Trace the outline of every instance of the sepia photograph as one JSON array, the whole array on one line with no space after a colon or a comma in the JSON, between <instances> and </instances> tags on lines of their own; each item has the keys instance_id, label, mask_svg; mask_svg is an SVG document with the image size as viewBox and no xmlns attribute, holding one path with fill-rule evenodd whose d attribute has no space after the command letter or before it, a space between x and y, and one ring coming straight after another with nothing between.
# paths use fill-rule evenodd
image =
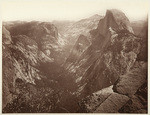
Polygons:
<instances>
[{"instance_id":1,"label":"sepia photograph","mask_svg":"<svg viewBox=\"0 0 150 115\"><path fill-rule=\"evenodd\" d=\"M1 10L0 15L2 23L1 26L1 69L1 106L1 112L6 114L17 113L97 113L109 114L113 113L122 114L128 113L141 114L148 114L148 26L149 0L1 0Z\"/></svg>"}]
</instances>

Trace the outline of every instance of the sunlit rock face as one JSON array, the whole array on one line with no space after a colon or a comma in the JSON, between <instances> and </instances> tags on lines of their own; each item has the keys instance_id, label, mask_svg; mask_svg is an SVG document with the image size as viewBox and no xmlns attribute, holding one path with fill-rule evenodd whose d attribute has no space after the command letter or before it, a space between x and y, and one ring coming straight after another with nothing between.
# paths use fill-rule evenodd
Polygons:
<instances>
[{"instance_id":1,"label":"sunlit rock face","mask_svg":"<svg viewBox=\"0 0 150 115\"><path fill-rule=\"evenodd\" d=\"M72 45L70 46L74 45L80 35L81 34L85 36L89 35L89 31L93 29L96 29L98 25L99 21L99 20L103 18L104 17L97 14L94 15L88 18L82 19L78 21L55 21L51 22L54 23L60 32L60 33L62 36L63 37L68 40L66 41L68 45Z\"/></svg>"},{"instance_id":2,"label":"sunlit rock face","mask_svg":"<svg viewBox=\"0 0 150 115\"><path fill-rule=\"evenodd\" d=\"M142 52L143 46L147 45L143 43L144 39L139 36L134 35L129 21L125 15L121 12L117 10L107 10L105 18L100 20L98 28L90 32L94 37L91 45L86 51L91 53L85 53L84 56L88 60L82 65L86 64L85 69L87 66L87 70L84 73L84 68L81 75L79 89L77 94L82 97L82 95L86 97L81 101L79 103L82 109L83 110L79 110L83 112L110 113L114 113L119 112L123 113L128 111L129 112L137 113L142 112L146 113L147 109L146 101L147 99L147 94L141 95L137 92L140 90L147 93L147 86L142 87L143 84L147 84L147 64L146 60L142 58L147 56L139 56ZM99 89L100 91L98 92L102 92L104 87L109 87L110 85L114 85L112 93L110 90L110 93L97 93ZM96 49L100 48L99 53L98 51L97 57L90 58L97 53L91 49L94 47L96 51ZM140 97L144 100L144 104L139 101L141 99L137 96L142 96ZM91 94L93 92L93 96L86 96ZM87 63L90 63L89 66ZM89 61L88 57L89 55Z\"/></svg>"},{"instance_id":3,"label":"sunlit rock face","mask_svg":"<svg viewBox=\"0 0 150 115\"><path fill-rule=\"evenodd\" d=\"M41 55L41 56L45 55L49 57L54 58L57 60L59 60L57 56L56 54L55 56L55 52L59 52L57 53L61 55L62 51L61 47L62 47L59 42L63 40L59 37L57 28L52 24L47 22L38 22L34 21L32 22L26 22L14 23L14 25L8 24L7 27L10 32L12 36L23 35L24 35L28 37L36 42L39 49L40 50L45 54ZM61 61L60 63L62 63Z\"/></svg>"},{"instance_id":4,"label":"sunlit rock face","mask_svg":"<svg viewBox=\"0 0 150 115\"><path fill-rule=\"evenodd\" d=\"M99 21L99 23L97 29L90 31L91 35L89 39L91 39L91 43L88 48L84 51L74 64L69 65L69 68L70 72L74 72L76 77L79 84L79 89L77 93L77 94L81 94L85 95L89 94L93 92L109 86L115 82L118 78L121 75L125 73L131 68L135 61L141 45L138 41L141 39L135 36L134 36L132 32L133 32L128 19L125 15L125 14L120 11L116 10L108 10L105 17ZM78 92L83 92L84 93L80 93ZM134 44L133 46L131 45Z\"/></svg>"},{"instance_id":5,"label":"sunlit rock face","mask_svg":"<svg viewBox=\"0 0 150 115\"><path fill-rule=\"evenodd\" d=\"M5 107L8 102L9 102L16 97L16 79L20 79L24 81L22 82L28 83L35 84L35 80L39 80L44 77L41 73L39 69L38 69L41 63L52 63L54 60L54 56L51 56L50 52L51 48L53 51L58 50L58 46L57 44L58 38L57 28L52 25L47 23L33 22L25 22L23 23L12 23L15 25L6 25L6 28L3 25L3 36L2 34L3 42L3 92L3 107ZM9 68L11 69L6 69Z\"/></svg>"},{"instance_id":6,"label":"sunlit rock face","mask_svg":"<svg viewBox=\"0 0 150 115\"><path fill-rule=\"evenodd\" d=\"M56 113L77 112L84 113L82 112L99 113L146 113L147 111L147 46L148 32L147 23L144 24L142 28L135 32L135 28L132 30L133 25L131 25L129 20L122 11L112 9L106 11L106 15L104 17L97 15L92 16L92 17L75 22L63 22L55 21L54 24L47 22L40 22L36 21L28 22L22 22L20 21L4 23L2 32L3 66L2 75L3 73L3 112L6 113L20 112L46 113Z\"/></svg>"},{"instance_id":7,"label":"sunlit rock face","mask_svg":"<svg viewBox=\"0 0 150 115\"><path fill-rule=\"evenodd\" d=\"M132 28L128 19L123 12L115 9L111 9L113 10L107 10L106 15L99 23L99 25L97 29L97 30L102 36L106 37L107 33L108 35L108 30L111 26L112 30L116 31L116 32L120 30L124 30L124 29L129 31L129 32L133 33L133 32Z\"/></svg>"},{"instance_id":8,"label":"sunlit rock face","mask_svg":"<svg viewBox=\"0 0 150 115\"><path fill-rule=\"evenodd\" d=\"M68 101L69 102L63 101L66 99L66 95L70 96L70 99L74 98L71 91L77 89L72 78L67 71L65 71L61 65L64 61L66 57L65 58L63 47L64 44L61 45L59 35L55 26L50 23L40 22L12 22L10 23L5 23L4 25L7 29L3 29L3 89L3 113L10 113L15 112L13 113L24 112L56 112L60 111L67 112L67 110L62 109L64 105L67 109L71 109L73 112L72 106L68 106L67 107L68 103L74 103L74 99L72 102Z\"/></svg>"},{"instance_id":9,"label":"sunlit rock face","mask_svg":"<svg viewBox=\"0 0 150 115\"><path fill-rule=\"evenodd\" d=\"M3 25L2 28L2 35L4 39L3 40L3 44L11 44L11 38L10 33Z\"/></svg>"},{"instance_id":10,"label":"sunlit rock face","mask_svg":"<svg viewBox=\"0 0 150 115\"><path fill-rule=\"evenodd\" d=\"M65 62L64 66L69 69L69 65L70 66L76 63L76 62L80 57L85 50L87 49L90 44L90 43L89 39L85 36L84 35L80 35L78 39L72 49L66 61Z\"/></svg>"}]
</instances>

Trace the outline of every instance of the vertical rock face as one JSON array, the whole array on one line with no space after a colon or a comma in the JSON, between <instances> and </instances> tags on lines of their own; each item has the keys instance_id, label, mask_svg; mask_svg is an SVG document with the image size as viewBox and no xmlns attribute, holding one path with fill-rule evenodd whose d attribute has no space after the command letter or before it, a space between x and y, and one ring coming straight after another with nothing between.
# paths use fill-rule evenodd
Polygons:
<instances>
[{"instance_id":1,"label":"vertical rock face","mask_svg":"<svg viewBox=\"0 0 150 115\"><path fill-rule=\"evenodd\" d=\"M36 22L32 21L34 22L26 22L14 24L15 25L10 28L9 29L9 30L12 36L23 35L27 36L28 37L36 42L38 47L44 54L41 54L41 56L45 54L46 56L50 56L51 53L51 57L54 58L53 52L57 51L55 50L60 50L60 48L58 46L58 33L57 29L53 24L44 22ZM14 39L15 41L15 38Z\"/></svg>"},{"instance_id":2,"label":"vertical rock face","mask_svg":"<svg viewBox=\"0 0 150 115\"><path fill-rule=\"evenodd\" d=\"M146 82L147 70L147 64L143 62L136 62L130 71L123 75L119 77L119 78L116 85L114 85L114 91L120 93L118 94L122 94L130 96L134 95L136 92L140 87L141 86Z\"/></svg>"},{"instance_id":3,"label":"vertical rock face","mask_svg":"<svg viewBox=\"0 0 150 115\"><path fill-rule=\"evenodd\" d=\"M15 99L19 94L20 96L20 89L16 89L17 81L15 80L20 79L24 83L36 84L36 81L41 79L46 76L40 71L39 67L40 67L42 63L50 63L54 62L55 54L50 54L50 52L55 53L59 51L58 43L58 35L56 27L55 26L48 23L32 22L27 22L23 23L18 23L13 26L6 25L6 29L4 26L3 29L3 36L2 34L3 42L3 108L10 102Z\"/></svg>"},{"instance_id":4,"label":"vertical rock face","mask_svg":"<svg viewBox=\"0 0 150 115\"><path fill-rule=\"evenodd\" d=\"M64 39L65 43L64 47L63 48L64 52L66 53L67 57L70 55L71 50L77 41L80 35L88 36L90 35L89 32L90 30L95 29L97 28L99 21L99 20L103 18L104 17L97 14L95 15L94 15L88 18L83 19L76 21L53 21L52 23L57 27L60 34L59 34L62 39ZM89 37L86 38L89 39Z\"/></svg>"},{"instance_id":5,"label":"vertical rock face","mask_svg":"<svg viewBox=\"0 0 150 115\"><path fill-rule=\"evenodd\" d=\"M147 61L143 62L143 58L138 55L142 52L143 46L147 45L143 43L143 38L134 35L129 21L125 15L121 12L117 10L107 10L105 18L100 20L99 25L97 29L91 31L92 36L92 44L91 44L82 58L82 59L86 57L86 61L79 67L83 67L85 63L87 70L82 69L84 74L79 74L81 75L79 89L77 94L78 94L82 97L89 95L92 93L109 86L114 84L113 89L115 93L111 93L111 95L105 96L104 99L101 99L102 103L98 100L94 100L96 98L95 96L87 97L84 99L84 102L79 102L83 112L96 112L105 113L103 112L109 113L131 111L135 113L142 112L143 110L144 114L147 110L146 107L147 107L145 103L140 102L137 93L136 93L139 89L147 80L147 65L146 67ZM145 96L141 96L145 102L147 93ZM98 94L99 97L103 96L103 94ZM99 50L97 54L96 55L96 50ZM92 55L96 56L93 59ZM94 101L95 105L93 105L93 99ZM141 89L144 90L146 93L146 89ZM95 109L91 109L91 105L93 108ZM138 104L139 106L135 105ZM89 60L88 58L89 55Z\"/></svg>"},{"instance_id":6,"label":"vertical rock face","mask_svg":"<svg viewBox=\"0 0 150 115\"><path fill-rule=\"evenodd\" d=\"M99 90L103 88L107 87L111 85L117 80L119 76L127 72L131 68L135 61L141 45L138 41L141 39L133 35L131 26L129 21L125 15L125 14L120 11L116 10L107 10L105 18L101 19L96 30L92 30L91 33L91 38L89 38L92 42L88 48L84 51L74 65L70 66L72 70L77 71L75 76L78 78L77 80L79 84L79 89L77 93L85 96L91 93Z\"/></svg>"},{"instance_id":7,"label":"vertical rock face","mask_svg":"<svg viewBox=\"0 0 150 115\"><path fill-rule=\"evenodd\" d=\"M3 53L3 68L2 72L3 76L3 113L22 112L64 112L84 112L107 113L123 113L127 112L138 113L147 113L147 55L147 47L146 43L148 38L147 33L147 22L143 27L142 31L138 34L134 35L130 22L123 12L115 9L110 10L107 10L106 14L103 18L98 15L75 22L69 26L67 23L66 26L71 30L63 30L61 25L61 33L66 32L62 38L57 29L53 24L46 22L13 22L4 24L2 36L3 45L2 43ZM68 40L69 35L73 38L77 39L70 53L68 53L66 48L71 48L68 44L64 44L63 38L64 36ZM69 54L68 59L65 58Z\"/></svg>"},{"instance_id":8,"label":"vertical rock face","mask_svg":"<svg viewBox=\"0 0 150 115\"><path fill-rule=\"evenodd\" d=\"M4 39L3 40L3 44L10 44L11 42L11 38L10 33L3 25L2 30L2 35Z\"/></svg>"},{"instance_id":9,"label":"vertical rock face","mask_svg":"<svg viewBox=\"0 0 150 115\"><path fill-rule=\"evenodd\" d=\"M97 29L98 32L105 37L106 37L106 36L108 33L109 28L111 27L111 29L117 32L117 31L122 30L127 30L132 33L133 33L133 32L132 28L128 19L123 12L120 11L115 9L111 9L113 10L107 10L106 15L101 21L100 19L99 25Z\"/></svg>"},{"instance_id":10,"label":"vertical rock face","mask_svg":"<svg viewBox=\"0 0 150 115\"><path fill-rule=\"evenodd\" d=\"M3 43L2 46L3 50L3 54L2 56L3 62L2 69L3 67L2 72L3 85L2 89L3 93L2 91L2 97L3 103L2 108L6 106L6 104L12 100L13 98L12 94L9 92L13 91L13 83L14 77L12 76L15 76L13 62L11 58L11 52L7 46L8 45L12 42L11 39L10 33L3 27L3 31L2 29L3 33L2 35L3 37L3 41L2 39Z\"/></svg>"},{"instance_id":11,"label":"vertical rock face","mask_svg":"<svg viewBox=\"0 0 150 115\"><path fill-rule=\"evenodd\" d=\"M86 36L82 35L80 35L73 48L72 49L72 50L69 56L66 61L66 63L75 63L76 59L77 61L80 56L86 49L90 44L90 42ZM68 67L68 64L67 65Z\"/></svg>"}]
</instances>

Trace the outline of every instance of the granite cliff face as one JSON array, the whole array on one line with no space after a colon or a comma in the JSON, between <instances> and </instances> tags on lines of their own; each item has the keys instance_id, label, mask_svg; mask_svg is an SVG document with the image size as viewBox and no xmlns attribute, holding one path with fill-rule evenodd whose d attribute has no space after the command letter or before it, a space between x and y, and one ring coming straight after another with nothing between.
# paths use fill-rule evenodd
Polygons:
<instances>
[{"instance_id":1,"label":"granite cliff face","mask_svg":"<svg viewBox=\"0 0 150 115\"><path fill-rule=\"evenodd\" d=\"M88 18L83 19L76 21L59 21L55 20L51 22L57 27L59 32L58 35L62 40L64 45L63 46L62 51L63 49L63 54L65 54L67 58L65 58L66 61L69 56L70 56L70 52L71 53L74 46L80 36L81 35L85 36L90 36L90 35L89 31L93 29L96 29L98 25L99 21L99 20L103 18L104 17L97 14L94 15ZM86 38L88 39L90 38L88 37ZM91 40L87 40L89 41Z\"/></svg>"},{"instance_id":2,"label":"granite cliff face","mask_svg":"<svg viewBox=\"0 0 150 115\"><path fill-rule=\"evenodd\" d=\"M135 37L132 32L132 28L130 27L130 23L126 16L120 11L114 10L108 10L105 17L104 18L100 20L99 25L97 29L90 31L91 35L89 39L91 39L91 43L88 48L84 51L74 64L72 64L71 68L69 65L69 70L74 72L77 71L75 76L78 78L77 82L78 80L80 86L79 90L83 90L85 92L82 94L90 93L99 89L99 90L110 85L114 83L119 76L129 70L130 68L133 64L137 55L139 52L140 45L137 41L141 39L136 37ZM132 44L137 44L131 48ZM87 88L87 91L83 89L83 88ZM121 17L120 18L116 16L118 15ZM92 84L88 84L89 81ZM116 22L119 21L120 23ZM94 84L97 83L97 85Z\"/></svg>"},{"instance_id":3,"label":"granite cliff face","mask_svg":"<svg viewBox=\"0 0 150 115\"><path fill-rule=\"evenodd\" d=\"M82 35L80 35L73 48L69 56L66 61L66 62L70 62L71 63L77 60L80 56L86 49L90 44L90 42L87 38L86 36Z\"/></svg>"},{"instance_id":4,"label":"granite cliff face","mask_svg":"<svg viewBox=\"0 0 150 115\"><path fill-rule=\"evenodd\" d=\"M44 113L51 112L56 113L77 112L84 113L82 112L99 113L147 113L147 41L148 37L147 24L146 22L138 35L134 33L130 22L123 12L115 9L107 10L105 17L97 15L92 16L92 17L75 22L61 24L57 22L53 22L58 26L59 30L53 24L46 22L39 22L35 21L31 22L8 22L3 24L2 38L3 60L3 72L2 70L3 78L3 113L24 113L28 112L39 113ZM69 42L69 38L74 39L73 42ZM63 24L68 29L63 29Z\"/></svg>"},{"instance_id":5,"label":"granite cliff face","mask_svg":"<svg viewBox=\"0 0 150 115\"><path fill-rule=\"evenodd\" d=\"M50 95L54 95L49 92L54 90L55 85L59 81L57 81L53 74L57 74L55 76L58 76L57 70L58 71L62 70L60 69L62 68L57 65L63 63L63 59L61 56L62 51L61 48L61 44L59 44L59 39L56 27L53 25L49 23L35 22L22 22L20 23L13 23L14 25L10 24L6 25L6 29L4 25L3 28L3 107L5 112L22 112L24 107L24 109L28 106L24 106L21 111L19 107L11 110L11 106L16 103L17 103L20 107L23 102L19 101L18 99L22 98L27 100L26 104L31 101L31 105L33 104L31 100L35 98L35 101L37 98L33 96L37 93L37 96L39 93L39 98L44 98L40 94L42 90L43 87L48 87L48 88L43 89ZM34 111L32 107L28 112ZM39 102L42 100L36 100ZM35 104L33 108L36 108ZM49 68L52 66L54 68ZM33 92L29 94L29 92ZM39 112L42 110L38 110ZM50 83L49 88L48 86ZM23 97L26 96L28 97ZM41 106L43 105L38 105ZM51 110L50 108L49 111Z\"/></svg>"},{"instance_id":6,"label":"granite cliff face","mask_svg":"<svg viewBox=\"0 0 150 115\"><path fill-rule=\"evenodd\" d=\"M89 39L91 39L91 43L76 61L69 65L68 68L70 72L74 73L74 77L77 79L76 81L78 85L78 90L74 93L83 99L83 101L79 102L81 108L80 112L98 112L102 113L121 112L121 107L129 101L127 100L131 100L131 97L135 95L137 90L146 82L146 77L147 75L145 71L147 67L147 62L143 61L141 57L139 57L143 43L143 39L139 36L135 36L129 21L125 15L125 14L120 11L116 10L107 10L105 18L101 19L98 25L97 29L90 31L91 35ZM106 93L102 94L97 92L102 89L110 86L114 84L113 92ZM124 93L117 92L116 88L122 88L117 90L123 90ZM96 94L90 97L85 97L95 92ZM133 93L125 93L126 91L128 92L133 91ZM138 112L135 109L134 112ZM129 89L132 87L134 89ZM139 64L143 64L142 66ZM121 82L122 84L118 84Z\"/></svg>"},{"instance_id":7,"label":"granite cliff face","mask_svg":"<svg viewBox=\"0 0 150 115\"><path fill-rule=\"evenodd\" d=\"M111 28L111 29L117 32L118 31L123 30L127 30L132 33L133 33L133 32L132 28L128 19L123 12L120 11L115 9L111 9L113 10L107 10L106 15L99 23L99 25L97 29L100 34L104 36L105 38L108 33L108 28L112 27Z\"/></svg>"},{"instance_id":8,"label":"granite cliff face","mask_svg":"<svg viewBox=\"0 0 150 115\"><path fill-rule=\"evenodd\" d=\"M37 79L41 79L43 77L40 73L38 67L40 62L41 63L49 63L53 62L53 58L48 57L44 49L40 48L40 46L38 40L36 42L34 37L32 36L36 37L41 33L36 32L32 32L34 31L33 27L35 27L35 24L39 24L37 23L32 23L34 24L28 23L22 23L24 24L19 24L10 28L9 27L9 32L3 25L3 36L2 34L3 40L3 92L3 99L3 107L5 107L6 103L8 103L12 96L13 99L17 94L18 93L16 90L16 80L19 79L23 80L26 83L30 83L35 84L35 80ZM28 30L24 29L25 26ZM35 34L37 35L32 35ZM9 68L11 69L6 69Z\"/></svg>"}]
</instances>

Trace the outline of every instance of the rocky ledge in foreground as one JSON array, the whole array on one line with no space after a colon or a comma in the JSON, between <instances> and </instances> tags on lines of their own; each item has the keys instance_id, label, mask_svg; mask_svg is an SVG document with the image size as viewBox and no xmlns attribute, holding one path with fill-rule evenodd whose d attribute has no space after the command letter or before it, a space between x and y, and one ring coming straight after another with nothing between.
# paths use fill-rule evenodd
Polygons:
<instances>
[{"instance_id":1,"label":"rocky ledge in foreground","mask_svg":"<svg viewBox=\"0 0 150 115\"><path fill-rule=\"evenodd\" d=\"M80 108L79 112L96 113L147 113L147 62L145 54L142 58L141 54L142 52L146 53L147 49L142 47L146 45L143 42L146 37L135 36L129 21L125 15L121 11L115 10L108 10L105 17L99 21L99 25L97 29L90 32L98 36L93 39L97 40L101 38L101 43L103 39L104 40L103 44L96 42L91 44L100 48L106 41L105 46L99 50L102 51L97 59L96 63L93 64L93 68L90 68L91 72L87 71L88 72L84 77L84 79L88 82L84 82L86 85L84 89L83 89L81 93L87 91L88 95L84 97L79 103ZM109 82L104 82L107 78ZM102 85L103 89L99 87ZM91 91L92 95L89 93ZM99 36L103 36L103 38ZM81 80L83 82L83 78Z\"/></svg>"},{"instance_id":2,"label":"rocky ledge in foreground","mask_svg":"<svg viewBox=\"0 0 150 115\"><path fill-rule=\"evenodd\" d=\"M82 100L79 104L82 109L82 112L86 112L103 113L147 113L147 77L146 79L147 73L147 63L145 62L136 62L133 67L127 74L123 75L118 79L114 85L107 88L101 90L92 94L93 95L88 96Z\"/></svg>"}]
</instances>

